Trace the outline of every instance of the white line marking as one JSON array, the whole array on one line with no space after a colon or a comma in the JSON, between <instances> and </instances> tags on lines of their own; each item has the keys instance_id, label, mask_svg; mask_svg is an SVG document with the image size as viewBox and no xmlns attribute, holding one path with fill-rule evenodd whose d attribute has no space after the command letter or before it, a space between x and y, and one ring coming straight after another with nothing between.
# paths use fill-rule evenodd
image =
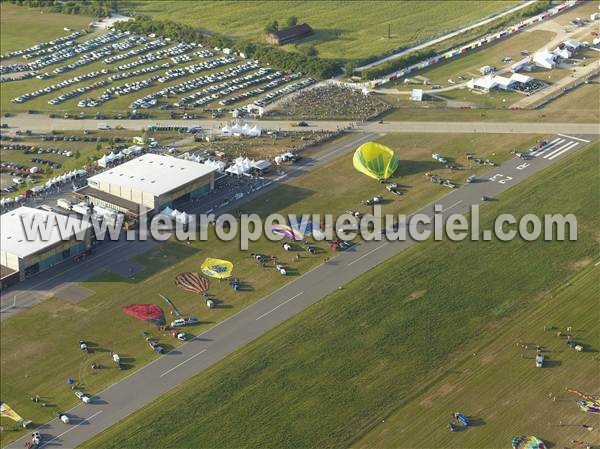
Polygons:
<instances>
[{"instance_id":1,"label":"white line marking","mask_svg":"<svg viewBox=\"0 0 600 449\"><path fill-rule=\"evenodd\" d=\"M543 158L547 158L552 155L560 151L564 148L570 146L570 145L575 142L569 141L568 142L563 144L563 145L556 147L551 151L547 153L543 156Z\"/></svg>"},{"instance_id":2,"label":"white line marking","mask_svg":"<svg viewBox=\"0 0 600 449\"><path fill-rule=\"evenodd\" d=\"M97 416L103 412L103 410L99 410L99 411L84 419L82 421L75 425L71 427L67 430L61 433L55 437L43 443L40 447L41 448L47 445L53 441L58 439L64 435L85 423L87 423L93 418Z\"/></svg>"},{"instance_id":3,"label":"white line marking","mask_svg":"<svg viewBox=\"0 0 600 449\"><path fill-rule=\"evenodd\" d=\"M577 142L573 142L573 143L571 146L564 149L555 154L550 157L548 157L548 160L552 160L564 153L575 147L580 144Z\"/></svg>"},{"instance_id":4,"label":"white line marking","mask_svg":"<svg viewBox=\"0 0 600 449\"><path fill-rule=\"evenodd\" d=\"M272 309L256 318L257 321L264 317L268 315L280 307L284 305L298 297L304 293L304 291L303 291L283 302L278 305Z\"/></svg>"},{"instance_id":5,"label":"white line marking","mask_svg":"<svg viewBox=\"0 0 600 449\"><path fill-rule=\"evenodd\" d=\"M180 363L171 368L160 375L161 378L166 375L173 371L182 365L190 361L191 360L207 351L207 349L203 349L203 350L192 356Z\"/></svg>"},{"instance_id":6,"label":"white line marking","mask_svg":"<svg viewBox=\"0 0 600 449\"><path fill-rule=\"evenodd\" d=\"M544 159L549 159L553 157L553 156L557 154L561 154L562 152L567 151L575 146L579 145L579 143L577 142L570 142L562 146L543 156Z\"/></svg>"},{"instance_id":7,"label":"white line marking","mask_svg":"<svg viewBox=\"0 0 600 449\"><path fill-rule=\"evenodd\" d=\"M562 134L559 133L558 136L564 137L575 140L587 143L590 143L590 141L585 139L580 138L568 135Z\"/></svg>"},{"instance_id":8,"label":"white line marking","mask_svg":"<svg viewBox=\"0 0 600 449\"><path fill-rule=\"evenodd\" d=\"M537 156L538 156L545 153L555 147L565 142L565 139L555 139L554 141L550 142L551 143L545 146L542 150L534 154Z\"/></svg>"},{"instance_id":9,"label":"white line marking","mask_svg":"<svg viewBox=\"0 0 600 449\"><path fill-rule=\"evenodd\" d=\"M358 262L364 258L368 256L376 251L389 244L389 242L388 242L381 245L366 253L360 257L349 263L347 266L350 266Z\"/></svg>"}]
</instances>

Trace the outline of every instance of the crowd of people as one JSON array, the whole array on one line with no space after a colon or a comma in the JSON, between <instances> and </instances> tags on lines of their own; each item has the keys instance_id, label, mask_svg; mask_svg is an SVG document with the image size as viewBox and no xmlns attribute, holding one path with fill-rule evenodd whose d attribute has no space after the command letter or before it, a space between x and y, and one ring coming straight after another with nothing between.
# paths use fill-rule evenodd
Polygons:
<instances>
[{"instance_id":1,"label":"crowd of people","mask_svg":"<svg viewBox=\"0 0 600 449\"><path fill-rule=\"evenodd\" d=\"M377 95L337 84L319 86L301 91L284 100L274 108L271 115L286 115L298 118L323 120L334 119L366 120L374 117L390 109L390 105L381 99Z\"/></svg>"}]
</instances>

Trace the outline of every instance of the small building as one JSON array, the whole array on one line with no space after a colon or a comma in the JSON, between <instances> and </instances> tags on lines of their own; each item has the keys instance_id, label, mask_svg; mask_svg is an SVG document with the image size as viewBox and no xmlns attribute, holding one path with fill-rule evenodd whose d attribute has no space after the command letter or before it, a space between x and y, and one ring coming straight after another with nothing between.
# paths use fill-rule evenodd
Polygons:
<instances>
[{"instance_id":1,"label":"small building","mask_svg":"<svg viewBox=\"0 0 600 449\"><path fill-rule=\"evenodd\" d=\"M412 89L411 95L410 98L413 101L419 101L419 102L423 100L423 89Z\"/></svg>"},{"instance_id":2,"label":"small building","mask_svg":"<svg viewBox=\"0 0 600 449\"><path fill-rule=\"evenodd\" d=\"M600 20L600 14L599 12L595 12L590 15L590 20L593 21Z\"/></svg>"},{"instance_id":3,"label":"small building","mask_svg":"<svg viewBox=\"0 0 600 449\"><path fill-rule=\"evenodd\" d=\"M173 207L174 202L201 197L207 194L214 189L215 169L198 163L174 157L154 154L145 154L89 178L87 186L77 190L75 194L86 199L93 204L108 207L134 218L138 218L142 205L148 213L159 210L167 206Z\"/></svg>"},{"instance_id":4,"label":"small building","mask_svg":"<svg viewBox=\"0 0 600 449\"><path fill-rule=\"evenodd\" d=\"M313 34L313 30L308 24L304 23L280 31L267 33L266 38L267 43L275 45L282 45L305 37Z\"/></svg>"},{"instance_id":5,"label":"small building","mask_svg":"<svg viewBox=\"0 0 600 449\"><path fill-rule=\"evenodd\" d=\"M1 237L0 252L0 287L4 287L16 282L24 280L28 276L42 272L66 260L70 260L87 251L91 246L91 236L92 226L89 222L80 220L75 217L28 207L21 207L0 216ZM46 230L39 228L39 232L33 232L29 236L24 226L31 226L31 230L35 231L35 223L47 223L50 219L54 225Z\"/></svg>"}]
</instances>

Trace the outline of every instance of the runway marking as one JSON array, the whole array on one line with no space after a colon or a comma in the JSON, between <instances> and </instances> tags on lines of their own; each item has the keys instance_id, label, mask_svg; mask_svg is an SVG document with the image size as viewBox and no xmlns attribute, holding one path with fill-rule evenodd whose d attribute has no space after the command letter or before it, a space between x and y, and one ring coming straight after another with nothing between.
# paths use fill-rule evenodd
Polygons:
<instances>
[{"instance_id":1,"label":"runway marking","mask_svg":"<svg viewBox=\"0 0 600 449\"><path fill-rule=\"evenodd\" d=\"M558 138L552 141L541 150L538 152L534 154L537 156L539 156L543 154L557 146L561 144L566 140Z\"/></svg>"},{"instance_id":2,"label":"runway marking","mask_svg":"<svg viewBox=\"0 0 600 449\"><path fill-rule=\"evenodd\" d=\"M364 258L368 256L376 251L389 244L389 242L388 242L381 245L366 253L360 257L349 263L347 266L350 266L358 262Z\"/></svg>"},{"instance_id":3,"label":"runway marking","mask_svg":"<svg viewBox=\"0 0 600 449\"><path fill-rule=\"evenodd\" d=\"M304 293L304 291L303 291L283 302L278 305L272 309L256 318L256 322L257 321L273 312L274 311L284 305L298 297Z\"/></svg>"},{"instance_id":4,"label":"runway marking","mask_svg":"<svg viewBox=\"0 0 600 449\"><path fill-rule=\"evenodd\" d=\"M161 378L166 375L173 371L184 364L207 351L207 349L204 349L180 363L171 368L160 375Z\"/></svg>"},{"instance_id":5,"label":"runway marking","mask_svg":"<svg viewBox=\"0 0 600 449\"><path fill-rule=\"evenodd\" d=\"M103 412L103 410L99 410L99 411L84 419L80 422L78 424L74 425L67 430L63 432L55 437L41 444L40 448L45 446L52 442L53 441L58 439L76 428L89 421Z\"/></svg>"},{"instance_id":6,"label":"runway marking","mask_svg":"<svg viewBox=\"0 0 600 449\"><path fill-rule=\"evenodd\" d=\"M590 143L590 141L585 139L580 138L568 135L562 134L558 133L560 134L556 134L559 136L575 140L587 143Z\"/></svg>"},{"instance_id":7,"label":"runway marking","mask_svg":"<svg viewBox=\"0 0 600 449\"><path fill-rule=\"evenodd\" d=\"M552 160L564 153L575 147L580 144L577 142L573 142L573 144L569 147L564 149L553 155L549 157L548 156L548 160Z\"/></svg>"},{"instance_id":8,"label":"runway marking","mask_svg":"<svg viewBox=\"0 0 600 449\"><path fill-rule=\"evenodd\" d=\"M543 156L541 157L546 158L559 151L563 148L573 143L574 142L567 141L567 143L561 143L562 146L558 146L553 148L552 151L548 152Z\"/></svg>"},{"instance_id":9,"label":"runway marking","mask_svg":"<svg viewBox=\"0 0 600 449\"><path fill-rule=\"evenodd\" d=\"M570 142L543 156L544 159L548 159L550 160L557 156L558 155L563 153L580 144L577 142Z\"/></svg>"}]
</instances>

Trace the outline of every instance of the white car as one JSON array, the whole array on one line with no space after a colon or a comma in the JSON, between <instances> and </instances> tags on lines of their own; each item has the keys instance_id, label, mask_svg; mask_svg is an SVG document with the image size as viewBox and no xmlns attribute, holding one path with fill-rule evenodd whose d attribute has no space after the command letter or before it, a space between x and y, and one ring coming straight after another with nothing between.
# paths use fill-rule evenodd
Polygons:
<instances>
[{"instance_id":1,"label":"white car","mask_svg":"<svg viewBox=\"0 0 600 449\"><path fill-rule=\"evenodd\" d=\"M74 395L83 402L87 404L91 402L91 398L86 394L83 392L79 390L75 390Z\"/></svg>"}]
</instances>

